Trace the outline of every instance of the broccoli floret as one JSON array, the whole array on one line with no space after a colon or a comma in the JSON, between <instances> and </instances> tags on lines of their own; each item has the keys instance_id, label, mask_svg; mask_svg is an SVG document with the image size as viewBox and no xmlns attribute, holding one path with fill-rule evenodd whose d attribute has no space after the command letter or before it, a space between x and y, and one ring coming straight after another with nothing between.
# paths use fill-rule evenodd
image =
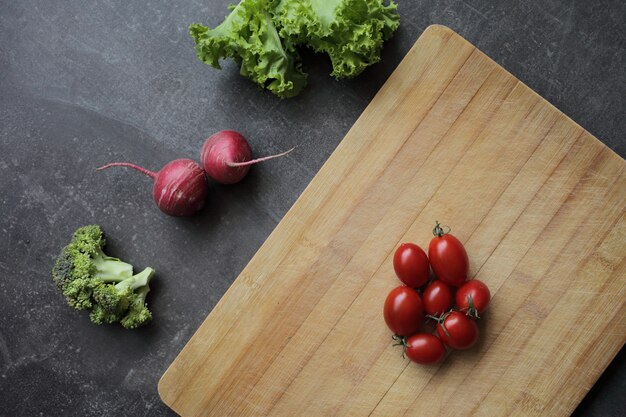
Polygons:
<instances>
[{"instance_id":1,"label":"broccoli floret","mask_svg":"<svg viewBox=\"0 0 626 417\"><path fill-rule=\"evenodd\" d=\"M86 278L78 278L66 285L63 292L69 305L78 310L87 309L93 307L92 296L93 289L96 284L94 280Z\"/></svg>"},{"instance_id":2,"label":"broccoli floret","mask_svg":"<svg viewBox=\"0 0 626 417\"><path fill-rule=\"evenodd\" d=\"M150 290L149 286L145 285L137 289L135 293L135 298L130 305L127 313L120 321L123 327L129 329L133 329L148 323L152 318L152 312L149 310L145 301L147 295Z\"/></svg>"},{"instance_id":3,"label":"broccoli floret","mask_svg":"<svg viewBox=\"0 0 626 417\"><path fill-rule=\"evenodd\" d=\"M120 259L108 256L102 251L106 243L101 228L97 225L92 225L79 228L74 234L72 241L70 245L74 251L84 256L80 258L91 265L84 264L84 268L88 268L89 272L98 278L105 282L119 282L133 275L133 266L120 260Z\"/></svg>"},{"instance_id":4,"label":"broccoli floret","mask_svg":"<svg viewBox=\"0 0 626 417\"><path fill-rule=\"evenodd\" d=\"M98 324L122 321L122 325L127 328L135 328L150 321L151 315L145 304L145 296L149 290L148 284L154 273L153 269L148 267L134 276L132 265L105 254L103 250L105 240L101 229L98 225L83 226L76 230L70 243L61 252L52 270L52 278L65 297L69 305L76 309L91 309L90 317L92 322ZM141 307L147 311L140 314Z\"/></svg>"},{"instance_id":5,"label":"broccoli floret","mask_svg":"<svg viewBox=\"0 0 626 417\"><path fill-rule=\"evenodd\" d=\"M122 316L116 312L107 311L102 305L96 304L92 309L89 316L91 321L95 324L99 324L108 323L108 324L118 322Z\"/></svg>"},{"instance_id":6,"label":"broccoli floret","mask_svg":"<svg viewBox=\"0 0 626 417\"><path fill-rule=\"evenodd\" d=\"M98 225L83 226L76 230L70 243L63 249L54 266L52 272L53 280L66 297L68 304L77 309L91 308L92 304L89 299L98 282L120 282L132 276L132 265L121 261L119 259L107 256L103 251L105 240L101 229Z\"/></svg>"},{"instance_id":7,"label":"broccoli floret","mask_svg":"<svg viewBox=\"0 0 626 417\"><path fill-rule=\"evenodd\" d=\"M114 285L112 284L102 283L95 288L93 292L93 298L97 304L98 310L97 317L106 317L114 321L118 321L128 310L136 298L135 290L137 290L141 287L147 286L154 273L153 269L148 267L141 272L122 281ZM104 320L106 323L111 321ZM117 316L116 320L112 318Z\"/></svg>"}]
</instances>

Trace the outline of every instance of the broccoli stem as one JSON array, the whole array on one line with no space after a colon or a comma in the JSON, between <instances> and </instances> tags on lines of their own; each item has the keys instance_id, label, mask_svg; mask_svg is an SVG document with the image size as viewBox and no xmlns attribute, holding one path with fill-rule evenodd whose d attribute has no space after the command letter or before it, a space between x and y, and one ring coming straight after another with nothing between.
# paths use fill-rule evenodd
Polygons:
<instances>
[{"instance_id":1,"label":"broccoli stem","mask_svg":"<svg viewBox=\"0 0 626 417\"><path fill-rule=\"evenodd\" d=\"M135 292L137 296L133 303L140 306L144 306L145 304L145 300L150 290L149 285L146 284L146 285L139 287Z\"/></svg>"},{"instance_id":2,"label":"broccoli stem","mask_svg":"<svg viewBox=\"0 0 626 417\"><path fill-rule=\"evenodd\" d=\"M133 274L133 269L132 265L122 261L117 258L111 257L105 254L102 250L98 250L92 257L92 261L96 268L94 276L105 282L120 282L132 276Z\"/></svg>"},{"instance_id":3,"label":"broccoli stem","mask_svg":"<svg viewBox=\"0 0 626 417\"><path fill-rule=\"evenodd\" d=\"M141 287L147 286L153 275L155 271L153 268L147 267L139 273L127 278L115 285L116 289L121 292L126 289L136 290Z\"/></svg>"}]
</instances>

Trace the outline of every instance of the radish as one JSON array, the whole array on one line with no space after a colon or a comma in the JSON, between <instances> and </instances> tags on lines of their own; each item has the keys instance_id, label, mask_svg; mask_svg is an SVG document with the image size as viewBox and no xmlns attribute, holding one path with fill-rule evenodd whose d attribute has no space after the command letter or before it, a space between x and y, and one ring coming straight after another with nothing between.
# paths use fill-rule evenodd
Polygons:
<instances>
[{"instance_id":1,"label":"radish","mask_svg":"<svg viewBox=\"0 0 626 417\"><path fill-rule=\"evenodd\" d=\"M150 171L134 164L121 162L111 163L97 169L97 171L117 166L132 168L154 179L153 194L153 199L161 211L172 216L190 216L203 207L206 198L208 189L208 181L204 172L200 165L191 159L177 159L168 163L158 172Z\"/></svg>"},{"instance_id":2,"label":"radish","mask_svg":"<svg viewBox=\"0 0 626 417\"><path fill-rule=\"evenodd\" d=\"M239 182L245 177L249 170L251 165L268 160L286 155L294 149L278 154L255 159L252 159L252 151L247 141L240 133L230 130L224 130L216 133L207 139L202 148L201 155L201 162L207 174L215 181L224 184L233 184Z\"/></svg>"}]
</instances>

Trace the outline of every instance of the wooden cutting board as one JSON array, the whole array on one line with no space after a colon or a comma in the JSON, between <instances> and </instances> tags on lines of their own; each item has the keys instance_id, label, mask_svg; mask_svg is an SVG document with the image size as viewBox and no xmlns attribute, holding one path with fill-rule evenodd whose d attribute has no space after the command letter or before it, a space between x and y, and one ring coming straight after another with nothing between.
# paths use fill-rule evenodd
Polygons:
<instances>
[{"instance_id":1,"label":"wooden cutting board","mask_svg":"<svg viewBox=\"0 0 626 417\"><path fill-rule=\"evenodd\" d=\"M426 30L303 193L160 380L159 391L163 401L183 416L364 416L569 415L626 341L626 280L625 161L454 32L440 25ZM480 324L481 340L471 351L453 352L440 366L423 367L403 359L382 319L382 306L387 293L399 284L392 269L392 255L399 242L411 241L427 248L435 219L449 225L468 250L471 275L489 284L494 299Z\"/></svg>"}]
</instances>

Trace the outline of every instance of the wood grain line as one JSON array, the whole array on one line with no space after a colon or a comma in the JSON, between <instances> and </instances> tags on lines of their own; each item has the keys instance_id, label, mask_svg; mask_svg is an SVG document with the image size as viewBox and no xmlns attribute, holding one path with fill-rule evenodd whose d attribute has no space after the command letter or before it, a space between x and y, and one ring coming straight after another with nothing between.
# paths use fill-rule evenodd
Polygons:
<instances>
[{"instance_id":1,"label":"wood grain line","mask_svg":"<svg viewBox=\"0 0 626 417\"><path fill-rule=\"evenodd\" d=\"M595 332L599 335L605 334L607 328L612 324L614 317L619 317L623 319L624 315L619 316L620 312L624 313L624 302L622 302L622 308L612 311L607 311L606 318L602 322L604 325ZM610 242L616 225L623 224L620 228L622 239L623 241L623 229L624 217L618 219L606 229L612 233L599 245ZM616 269L612 269L610 277L616 278L624 276L624 266L626 265L622 255L621 272L619 264ZM592 352L596 350L596 345L587 343L587 347L581 354L580 358L587 358L591 356ZM601 294L615 294L608 289L609 285L615 283L611 280L607 279L598 292ZM591 386L577 385L575 387L579 388L579 392L575 395L581 399ZM583 320L593 308L583 308L587 306L578 306L581 313L577 315ZM545 408L551 405L542 400L540 403L541 407L536 409L539 415L545 415ZM588 338L587 332L580 332L574 335L577 339L571 344L575 344L582 338ZM531 386L535 383L539 383L540 374L537 374L527 385ZM587 268L593 259L591 254L585 260L582 267ZM580 372L585 367L576 366L571 368L568 374L575 372ZM616 298L624 300L624 286L622 284L620 294ZM569 413L573 412L575 405L570 403L565 411ZM579 321L578 325L583 328L586 328L584 321ZM604 358L607 364L612 360L611 356ZM560 307L556 305L551 311L551 313ZM567 381L568 377L563 377L562 381ZM550 379L556 379L553 374ZM553 337L560 337L557 335L550 335ZM605 338L600 337L600 342ZM558 399L553 403L559 403ZM594 326L593 322L588 325ZM562 388L559 392L563 393ZM624 343L624 339L622 339L622 344ZM538 331L542 331L541 327ZM599 374L594 377L599 377ZM602 358L597 359L602 360Z\"/></svg>"},{"instance_id":2,"label":"wood grain line","mask_svg":"<svg viewBox=\"0 0 626 417\"><path fill-rule=\"evenodd\" d=\"M390 264L389 259L395 245L390 245L387 249L387 259L383 262L380 263L374 273L379 273L381 270L381 266ZM432 195L424 204L425 208L431 200ZM396 242L396 245L401 241L406 238L406 234L404 237ZM362 291L358 293L356 300L361 296ZM525 117L529 114L524 112L523 117ZM444 181L449 177L449 173L445 177ZM416 226L414 221L411 227ZM475 141L473 140L469 143L473 144ZM421 214L421 209L418 213L418 215ZM477 138L481 136L478 134ZM515 90L515 86L512 91ZM284 392L288 392L285 389ZM335 329L335 327L332 328Z\"/></svg>"},{"instance_id":3,"label":"wood grain line","mask_svg":"<svg viewBox=\"0 0 626 417\"><path fill-rule=\"evenodd\" d=\"M548 271L552 270L559 267L557 261L562 253L564 253L569 246L570 245L565 245L559 252L552 260ZM486 392L480 400L476 402L476 406L472 413L480 406L482 401L488 396L497 385L497 381L492 384L492 385L488 392ZM596 156L594 162L596 164L598 164L598 161L606 157L606 153L599 152ZM553 217L553 219L558 216L558 214L562 212L567 201L562 204L557 212ZM540 285L541 281L537 281L537 283L531 287L530 292L531 293ZM509 318L506 323L506 327L516 317L512 315ZM611 191L614 191L615 187L607 190L606 195L611 195ZM577 183L577 188L581 185L585 178L584 177ZM528 340L526 340L520 346L522 350ZM602 233L596 233L596 237L600 237ZM492 343L496 343L499 339L495 339ZM602 229L602 232L608 229L608 227ZM570 196L574 194L576 192L572 192ZM477 364L475 364L473 368L475 369ZM587 246L592 247L589 243ZM536 238L539 239L540 235ZM549 271L545 274L548 275ZM497 293L494 297L497 297ZM531 334L528 336L532 336L532 332ZM592 168L594 166L592 163Z\"/></svg>"},{"instance_id":4,"label":"wood grain line","mask_svg":"<svg viewBox=\"0 0 626 417\"><path fill-rule=\"evenodd\" d=\"M437 105L438 99L437 99L428 110L426 114L422 120L411 132L407 137L403 144L401 148L399 148L397 153L401 152L404 148L404 145L409 138L418 130L422 123L428 116L434 107ZM456 78L456 77L473 55L475 54L476 50L474 50L468 57L468 58L463 64L455 76L451 78L449 83L439 96L440 97L446 92L448 87ZM336 323L342 318L344 313L350 308L352 304L350 304L343 312L331 327L318 345L318 346L324 343L324 342L328 336L332 331ZM276 403L280 401L282 394L288 390L292 382L295 377L294 375L285 387L282 387L282 391L274 401ZM346 268L352 261L355 255L352 255L348 260L344 266L339 272L336 276L335 281L339 278ZM440 142L438 142L435 145L427 155L424 162L428 160L430 156L438 147ZM300 366L304 366L308 360L310 356L306 356ZM306 322L310 317L313 310L311 310L307 315L304 321ZM283 346L280 351L276 356L280 355L284 351L287 346ZM332 287L329 287L324 294L325 296ZM450 127L452 127L458 118L457 116ZM363 242L359 245L358 250L362 247ZM378 226L382 220L382 219L375 224ZM323 256L320 257L320 262L323 262ZM256 383L252 388L253 390L256 385ZM423 163L418 166L422 167ZM245 404L245 401L240 404ZM472 99L474 96L472 94ZM462 114L460 112L459 116ZM450 129L448 128L446 132ZM382 174L386 173L386 171Z\"/></svg>"},{"instance_id":5,"label":"wood grain line","mask_svg":"<svg viewBox=\"0 0 626 417\"><path fill-rule=\"evenodd\" d=\"M371 396L366 394L367 395L361 396L352 396L351 394L350 398L353 398L352 403L358 402L363 403L367 402L368 400ZM390 255L393 250L393 246L394 248L400 241L404 239L406 240L407 236L405 235L404 237L397 241L396 241L395 245L391 246L393 245L388 246L392 249L388 249L387 254L387 262L389 261ZM480 130L478 134L470 141L469 140L469 145L464 145L467 147L472 146L476 139L478 139L479 135L482 130ZM506 99L510 93L514 90L515 86L514 84L510 85L507 95L507 96L503 97L504 101ZM495 113L494 111L490 111L488 108L486 112L489 116L489 120L492 118ZM447 173L442 181L446 180L449 175ZM414 227L416 223L416 219L413 219L413 225ZM454 136L454 133L448 133L448 137L451 134ZM385 345L388 345L388 342L385 342ZM419 175L419 172L415 175ZM349 414L349 411L345 412ZM375 402L373 405L376 406ZM421 213L421 210L420 212L417 213ZM471 120L471 115L470 118ZM439 157L438 155L437 158Z\"/></svg>"},{"instance_id":6,"label":"wood grain line","mask_svg":"<svg viewBox=\"0 0 626 417\"><path fill-rule=\"evenodd\" d=\"M382 265L386 264L391 256L395 247L400 243L403 239L406 240L405 237L407 236L403 236L403 237L396 241L394 245L390 245L388 250L386 254L386 260L379 265L377 270L375 272L379 272ZM470 147L474 143L477 138L478 140L478 136L479 135L475 136L473 140L471 140L467 146ZM414 225L417 219L421 213L421 209L417 214L417 216L413 219L411 224ZM346 404L347 404L348 408L352 402L356 401L353 399L349 399ZM509 93L514 89L515 85L511 85L511 89ZM424 206L430 202L431 198L429 198L429 199ZM466 108L461 116L464 115L467 110ZM419 176L419 171L415 174ZM446 178L447 180L447 175L444 179L444 182ZM472 99L473 102L475 96ZM468 106L470 106L469 103ZM447 131L446 134L447 136Z\"/></svg>"},{"instance_id":7,"label":"wood grain line","mask_svg":"<svg viewBox=\"0 0 626 417\"><path fill-rule=\"evenodd\" d=\"M456 370L455 368L455 372L458 374L459 373L457 368ZM459 386L462 386L462 383L460 383ZM415 398L415 396L414 394L412 398ZM482 278L480 278L484 280L486 279ZM466 385L465 385L463 386L468 386ZM451 394L449 393L448 393L446 394ZM497 288L496 289L497 291Z\"/></svg>"},{"instance_id":8,"label":"wood grain line","mask_svg":"<svg viewBox=\"0 0 626 417\"><path fill-rule=\"evenodd\" d=\"M532 152L516 174L509 184L509 185L518 178L519 175L524 169L535 154L536 150L538 149L542 142L540 141L532 151ZM482 219L474 228L470 234L468 240L471 239L475 232L485 221L488 217L491 212L491 208L490 211L485 214ZM500 194L496 199L496 203L494 203L494 207L502 196L507 190L509 186L503 188ZM547 133L545 134L544 139L549 135L552 129L556 124L556 120L549 129ZM431 375L429 379L434 377L439 369L439 367L436 367ZM386 393L380 398L379 404L385 397ZM424 385L421 390L415 394L419 395L425 387ZM402 375L403 372L399 374L394 383L395 384L398 378ZM522 210L518 216L517 216L515 220L524 212ZM530 114L532 109L529 109L527 116ZM376 410L376 406L372 411L372 414ZM513 222L509 228L509 230L513 226ZM494 247L492 253L495 251L496 247ZM497 291L493 291L494 296ZM392 384L389 389L394 385ZM402 415L406 415L406 412ZM407 362L407 367L409 364Z\"/></svg>"},{"instance_id":9,"label":"wood grain line","mask_svg":"<svg viewBox=\"0 0 626 417\"><path fill-rule=\"evenodd\" d=\"M559 314L565 305L571 304L577 306L573 316L583 332L572 332L567 329L573 340L559 335L564 329L549 330L551 340L541 345L544 350L554 344L552 356L559 362L563 364L559 359L566 357L568 351L563 349L558 341L568 339L570 346L582 343L581 339L590 340L589 333L597 333L597 337L602 338L603 332L595 330L592 319L599 308L602 312L601 317L610 317L624 308L624 297L613 297L617 300L622 300L621 307L612 311L605 308L612 304L605 299L603 303L598 304L596 300L591 300L587 297L578 297L579 291L575 285L579 285L586 291L593 291L593 287L600 285L595 292L599 295L605 294L609 297L615 293L607 290L607 286L612 283L609 278L613 276L616 268L626 256L626 251L615 251L615 247L624 241L624 210L626 197L613 192L626 186L623 166L621 171L616 175L615 184L607 192L610 196L604 207L610 211L621 206L621 212L616 216L607 216L602 218L600 228L594 223L585 223L583 227L593 229L593 237L590 241L599 241L595 249L587 244L586 255L581 252L574 276L567 287L557 282L560 287L556 289L560 294L558 300L550 300L549 309L545 309L545 318L544 323L540 323L534 335L540 333L545 333L545 323L549 323L552 317ZM555 377L561 369L566 371L561 364L551 375L549 379L540 379L540 373L528 380L528 386L543 384L547 381L561 380ZM607 281L602 281L598 276L607 274ZM593 343L587 345L586 352L593 347ZM620 289L623 293L625 286L623 282ZM547 404L543 403L539 413ZM570 297L578 298L575 303ZM608 258L603 253L609 254Z\"/></svg>"},{"instance_id":10,"label":"wood grain line","mask_svg":"<svg viewBox=\"0 0 626 417\"><path fill-rule=\"evenodd\" d=\"M467 372L468 373L463 372L464 375L473 374L474 374L477 362L479 361L475 360L471 362L472 366L470 368L471 370ZM481 346L483 349L486 345L487 347L489 346L489 342L488 339L485 345ZM555 255L555 258L552 260L552 264L554 264L558 255ZM490 329L496 326L492 326L492 324L491 324L486 328ZM466 381L467 375L464 380L459 383L462 384ZM496 299L501 298L497 295L493 298ZM526 254L524 254L524 258L521 259L526 259ZM578 182L580 185L580 181L582 181L582 177ZM558 210L555 214L555 216L558 214ZM482 350L480 351L484 352L486 351ZM508 324L508 320L506 323ZM474 377L476 377L475 374ZM476 402L479 403L479 401ZM516 268L517 270L517 265Z\"/></svg>"},{"instance_id":11,"label":"wood grain line","mask_svg":"<svg viewBox=\"0 0 626 417\"><path fill-rule=\"evenodd\" d=\"M403 373L406 368L411 363L407 361L403 369L393 382L381 397L375 406L372 410L369 415L370 415L375 411L379 404L386 396L389 391L396 383L398 379ZM470 235L470 239L476 229L478 229L487 217L489 213L487 213L483 218L483 220L475 227L473 232ZM429 379L433 377L436 373L439 367L433 367L434 371L431 375ZM522 167L518 173L521 172L534 153L530 155L526 163ZM525 116L529 115L532 109L529 109ZM500 196L506 191L505 187L500 195ZM417 396L421 391L416 392ZM401 242L397 242L396 247L399 243ZM536 146L538 147L540 143ZM455 169L453 167L452 171ZM446 179L450 176L448 175ZM516 176L515 178L517 178L517 174ZM424 387L421 388L424 389ZM495 252L495 247L494 250Z\"/></svg>"},{"instance_id":12,"label":"wood grain line","mask_svg":"<svg viewBox=\"0 0 626 417\"><path fill-rule=\"evenodd\" d=\"M523 122L529 115L535 111L536 111L536 106L537 102L538 101L533 98L533 103L525 112L520 114L520 119L519 123L523 123ZM551 118L550 120L546 125L544 129L548 130L550 125L551 127L552 122ZM549 111L548 115L552 114L554 117L554 114L550 112ZM498 196L497 195L493 197L497 199ZM455 172L455 169L452 169L452 172ZM534 140L540 140L540 138L538 138ZM356 298L359 299L360 295ZM466 154L463 158L465 158ZM326 412L323 413L326 414Z\"/></svg>"},{"instance_id":13,"label":"wood grain line","mask_svg":"<svg viewBox=\"0 0 626 417\"><path fill-rule=\"evenodd\" d=\"M595 361L601 362L605 368L612 361L626 341L625 339L599 337L597 343L588 343L586 349L580 353L579 362L572 367L567 375L562 377L564 381L568 381L572 379L575 372L579 372L588 368L586 362L591 358ZM615 319L619 319L619 327L618 332L623 335L626 330L626 309L623 301L621 307L613 312L612 316L609 311L604 318L602 327L598 329L597 333L601 335L606 334L609 327L614 327ZM551 403L543 401L543 407L538 411L543 415L550 415L556 412L554 409L558 404L560 412L569 414L573 412L576 405L573 401L565 403L558 400ZM580 398L584 397L591 387L591 384L584 385L580 384L570 384L562 387L560 394L567 398ZM626 274L626 261L623 259L620 265L611 277L617 280L622 278L622 283L619 289L619 294L617 298L624 300L626 296L623 283L623 278ZM600 368L591 368L592 378L593 380L597 379L601 373ZM615 284L612 281L603 286L604 293L611 294L613 293L607 284ZM611 345L611 349L603 349L603 344ZM606 354L607 351L612 353ZM622 242L624 237L622 234Z\"/></svg>"}]
</instances>

